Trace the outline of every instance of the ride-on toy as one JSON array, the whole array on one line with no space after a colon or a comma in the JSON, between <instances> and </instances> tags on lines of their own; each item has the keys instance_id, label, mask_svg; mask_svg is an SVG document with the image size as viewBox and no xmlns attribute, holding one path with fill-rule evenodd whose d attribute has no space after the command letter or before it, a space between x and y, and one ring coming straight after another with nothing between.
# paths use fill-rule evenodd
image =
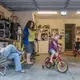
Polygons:
<instances>
[{"instance_id":1,"label":"ride-on toy","mask_svg":"<svg viewBox=\"0 0 80 80\"><path fill-rule=\"evenodd\" d=\"M78 54L80 54L80 50L74 49L73 50L73 54L75 58Z\"/></svg>"},{"instance_id":2,"label":"ride-on toy","mask_svg":"<svg viewBox=\"0 0 80 80\"><path fill-rule=\"evenodd\" d=\"M53 65L53 67L56 66L58 71L62 73L64 73L68 70L68 66L66 62L63 60L62 59L60 55L61 53L60 50L58 56L54 56L53 59L53 63L50 62L50 57L47 57L45 60L45 65L41 65L43 66L42 67L44 70L44 66L48 67L46 68L51 68Z\"/></svg>"},{"instance_id":3,"label":"ride-on toy","mask_svg":"<svg viewBox=\"0 0 80 80\"><path fill-rule=\"evenodd\" d=\"M75 42L73 45L73 54L75 58L78 54L80 54L80 48L79 50L80 46L80 42Z\"/></svg>"}]
</instances>

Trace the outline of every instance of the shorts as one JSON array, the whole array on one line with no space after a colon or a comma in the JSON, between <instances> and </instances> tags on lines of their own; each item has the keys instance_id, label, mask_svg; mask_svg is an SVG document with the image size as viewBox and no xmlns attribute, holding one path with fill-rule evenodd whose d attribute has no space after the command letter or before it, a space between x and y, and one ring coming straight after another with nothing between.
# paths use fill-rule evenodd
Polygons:
<instances>
[{"instance_id":1,"label":"shorts","mask_svg":"<svg viewBox=\"0 0 80 80\"><path fill-rule=\"evenodd\" d=\"M34 42L29 42L29 43L25 45L24 43L25 51L28 53L33 53L34 49Z\"/></svg>"},{"instance_id":2,"label":"shorts","mask_svg":"<svg viewBox=\"0 0 80 80\"><path fill-rule=\"evenodd\" d=\"M58 54L54 49L50 49L49 53L50 51L50 54L54 54L54 55L58 56Z\"/></svg>"},{"instance_id":3,"label":"shorts","mask_svg":"<svg viewBox=\"0 0 80 80\"><path fill-rule=\"evenodd\" d=\"M53 49L49 49L51 50L49 51L51 54L55 54L57 52Z\"/></svg>"}]
</instances>

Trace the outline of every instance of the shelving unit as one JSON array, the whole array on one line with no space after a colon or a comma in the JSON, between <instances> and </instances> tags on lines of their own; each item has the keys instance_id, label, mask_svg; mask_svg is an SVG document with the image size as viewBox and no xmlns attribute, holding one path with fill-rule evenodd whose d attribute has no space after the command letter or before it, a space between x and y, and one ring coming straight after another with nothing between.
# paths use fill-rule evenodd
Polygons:
<instances>
[{"instance_id":1,"label":"shelving unit","mask_svg":"<svg viewBox=\"0 0 80 80\"><path fill-rule=\"evenodd\" d=\"M14 44L16 47L16 48L21 49L21 48L20 44L18 40L15 40L7 38L1 38L0 36L0 48L6 47L6 46L10 44Z\"/></svg>"},{"instance_id":2,"label":"shelving unit","mask_svg":"<svg viewBox=\"0 0 80 80\"><path fill-rule=\"evenodd\" d=\"M0 37L6 38L10 38L10 26L11 26L10 22L4 20L0 20Z\"/></svg>"}]
</instances>

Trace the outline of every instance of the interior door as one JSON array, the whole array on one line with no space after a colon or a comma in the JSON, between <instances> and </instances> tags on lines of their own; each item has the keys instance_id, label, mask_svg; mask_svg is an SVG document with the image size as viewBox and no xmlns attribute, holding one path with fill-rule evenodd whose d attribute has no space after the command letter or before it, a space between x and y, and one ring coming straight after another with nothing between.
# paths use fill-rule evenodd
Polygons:
<instances>
[{"instance_id":1,"label":"interior door","mask_svg":"<svg viewBox=\"0 0 80 80\"><path fill-rule=\"evenodd\" d=\"M65 24L65 49L71 50L73 47L73 43L75 40L75 24Z\"/></svg>"}]
</instances>

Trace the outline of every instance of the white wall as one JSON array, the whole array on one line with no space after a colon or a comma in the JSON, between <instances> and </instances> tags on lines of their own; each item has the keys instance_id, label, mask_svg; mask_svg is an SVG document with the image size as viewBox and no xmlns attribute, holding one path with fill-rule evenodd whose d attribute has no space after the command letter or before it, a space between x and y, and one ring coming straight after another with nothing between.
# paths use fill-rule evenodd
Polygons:
<instances>
[{"instance_id":1,"label":"white wall","mask_svg":"<svg viewBox=\"0 0 80 80\"><path fill-rule=\"evenodd\" d=\"M53 28L58 28L56 27L61 28L65 26L63 25L67 23L68 25L68 23L73 24L77 24L75 25L80 26L80 19L38 19L38 24L43 24L41 25L48 24Z\"/></svg>"},{"instance_id":2,"label":"white wall","mask_svg":"<svg viewBox=\"0 0 80 80\"><path fill-rule=\"evenodd\" d=\"M7 10L7 9L0 5L0 11L4 12L4 14L6 18L11 16L12 12Z\"/></svg>"},{"instance_id":3,"label":"white wall","mask_svg":"<svg viewBox=\"0 0 80 80\"><path fill-rule=\"evenodd\" d=\"M28 11L18 11L20 12L15 12L16 16L18 16L19 20L20 18L20 23L23 28L24 28L28 20L33 20L32 12L30 11L26 12Z\"/></svg>"},{"instance_id":4,"label":"white wall","mask_svg":"<svg viewBox=\"0 0 80 80\"><path fill-rule=\"evenodd\" d=\"M60 33L63 28L64 30L64 34L65 32L65 24L76 24L76 26L80 26L80 19L38 19L38 24L45 25L50 25L51 28L55 28L59 29L59 31ZM63 45L63 50L64 52L65 48L64 46L65 46L64 42L65 44L65 39L64 37L61 42ZM40 50L40 52L45 52L41 50ZM47 45L48 44L45 44L45 48ZM65 33L64 36L65 37ZM47 52L46 51L46 53L47 53Z\"/></svg>"}]
</instances>

